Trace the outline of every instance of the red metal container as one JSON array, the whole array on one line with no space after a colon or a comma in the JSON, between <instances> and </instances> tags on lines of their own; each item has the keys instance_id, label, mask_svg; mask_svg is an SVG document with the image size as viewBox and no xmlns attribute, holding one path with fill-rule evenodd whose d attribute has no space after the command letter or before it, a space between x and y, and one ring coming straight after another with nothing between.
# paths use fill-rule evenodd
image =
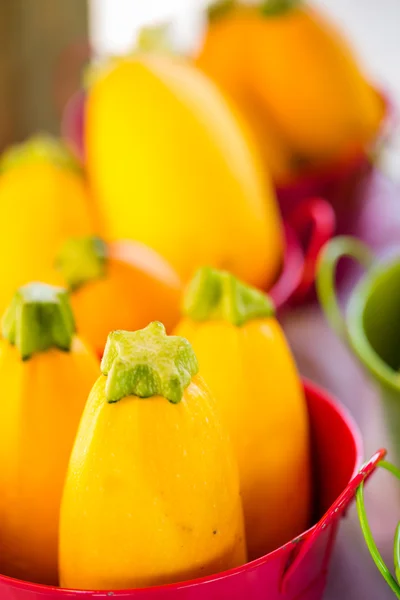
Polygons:
<instances>
[{"instance_id":1,"label":"red metal container","mask_svg":"<svg viewBox=\"0 0 400 600\"><path fill-rule=\"evenodd\" d=\"M118 600L244 600L321 600L325 586L329 562L339 522L353 498L358 485L373 472L384 452L378 453L356 474L361 462L361 443L357 428L346 412L324 392L309 382L305 382L304 386L308 403L314 460L315 508L315 525L296 539L266 556L238 568L212 576L184 583L138 590L99 592L66 590L31 584L0 576L0 600L86 600L111 598Z\"/></svg>"}]
</instances>

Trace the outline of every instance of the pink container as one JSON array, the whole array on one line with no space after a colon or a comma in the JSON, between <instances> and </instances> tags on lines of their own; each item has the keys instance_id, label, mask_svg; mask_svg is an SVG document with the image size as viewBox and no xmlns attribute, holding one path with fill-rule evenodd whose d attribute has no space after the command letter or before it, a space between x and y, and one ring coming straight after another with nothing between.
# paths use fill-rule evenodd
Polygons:
<instances>
[{"instance_id":1,"label":"pink container","mask_svg":"<svg viewBox=\"0 0 400 600\"><path fill-rule=\"evenodd\" d=\"M244 600L321 600L325 586L329 562L339 522L352 500L358 485L372 473L385 452L378 453L357 473L361 459L361 445L359 433L352 420L344 410L324 392L307 381L304 385L308 404L313 450L315 482L315 525L296 539L266 556L238 568L212 576L184 583L146 589L109 592L74 591L35 585L0 576L0 600L84 600L112 598L116 600Z\"/></svg>"},{"instance_id":2,"label":"pink container","mask_svg":"<svg viewBox=\"0 0 400 600\"><path fill-rule=\"evenodd\" d=\"M380 129L376 138L370 146L349 160L317 172L299 178L290 185L278 187L276 191L281 208L284 217L307 198L319 196L325 198L334 208L337 221L337 234L346 234L352 232L354 223L358 215L359 209L363 202L374 171L374 163L381 147L385 142L394 126L396 119L394 108L385 94L379 93L386 110Z\"/></svg>"},{"instance_id":3,"label":"pink container","mask_svg":"<svg viewBox=\"0 0 400 600\"><path fill-rule=\"evenodd\" d=\"M68 144L78 159L83 163L85 159L84 136L85 101L86 97L84 90L79 90L73 94L66 104L62 113L61 126L61 134L63 138Z\"/></svg>"}]
</instances>

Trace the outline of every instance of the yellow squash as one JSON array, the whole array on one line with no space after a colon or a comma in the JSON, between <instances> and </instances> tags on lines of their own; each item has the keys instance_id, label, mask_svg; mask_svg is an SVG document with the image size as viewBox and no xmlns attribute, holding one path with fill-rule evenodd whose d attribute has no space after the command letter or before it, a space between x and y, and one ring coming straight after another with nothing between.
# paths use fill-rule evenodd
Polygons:
<instances>
[{"instance_id":1,"label":"yellow squash","mask_svg":"<svg viewBox=\"0 0 400 600\"><path fill-rule=\"evenodd\" d=\"M63 486L72 445L89 390L98 371L98 363L95 357L73 333L74 323L66 291L41 284L29 284L18 291L3 318L2 327L3 338L0 343L0 374L2 385L2 396L0 412L0 573L28 581L58 585L58 540L59 512Z\"/></svg>"},{"instance_id":2,"label":"yellow squash","mask_svg":"<svg viewBox=\"0 0 400 600\"><path fill-rule=\"evenodd\" d=\"M273 314L273 308L267 296L241 283L228 273L203 267L196 275L187 290L184 306L185 315L176 332L190 340L198 357L200 369L216 398L223 420L231 435L239 467L249 558L254 559L289 541L308 527L310 514L310 468L308 415L301 382L283 333Z\"/></svg>"},{"instance_id":3,"label":"yellow squash","mask_svg":"<svg viewBox=\"0 0 400 600\"><path fill-rule=\"evenodd\" d=\"M149 53L119 60L95 80L88 95L86 115L86 141L88 174L102 213L108 238L140 241L153 248L166 258L184 280L189 278L202 263L228 268L245 280L255 285L269 287L277 275L282 257L282 231L275 198L269 182L265 180L256 150L244 127L213 83L201 72L181 59Z\"/></svg>"},{"instance_id":4,"label":"yellow squash","mask_svg":"<svg viewBox=\"0 0 400 600\"><path fill-rule=\"evenodd\" d=\"M259 140L265 163L278 183L282 183L311 169L319 168L329 163L340 161L364 148L377 134L384 111L382 100L366 79L347 43L336 29L320 15L316 9L303 0L263 0L249 7L239 1L218 2L219 10L211 14L209 26L197 62L200 68L213 78L235 101L248 120Z\"/></svg>"},{"instance_id":5,"label":"yellow squash","mask_svg":"<svg viewBox=\"0 0 400 600\"><path fill-rule=\"evenodd\" d=\"M17 288L31 281L41 280L52 266L56 252L64 240L73 235L87 235L93 233L93 225L89 197L84 181L68 151L57 141L47 137L37 136L24 144L12 148L6 152L0 161L0 201L3 217L0 223L0 253L3 258L0 264L0 315L5 309Z\"/></svg>"},{"instance_id":6,"label":"yellow squash","mask_svg":"<svg viewBox=\"0 0 400 600\"><path fill-rule=\"evenodd\" d=\"M61 511L60 536L60 576L63 587L105 590L143 587L185 580L221 571L244 563L246 559L242 511L236 465L227 435L218 418L214 401L198 373L197 360L187 339L166 336L164 326L154 321L146 329L135 332L116 331L109 336L102 362L102 374L93 387L78 432L67 476Z\"/></svg>"}]
</instances>

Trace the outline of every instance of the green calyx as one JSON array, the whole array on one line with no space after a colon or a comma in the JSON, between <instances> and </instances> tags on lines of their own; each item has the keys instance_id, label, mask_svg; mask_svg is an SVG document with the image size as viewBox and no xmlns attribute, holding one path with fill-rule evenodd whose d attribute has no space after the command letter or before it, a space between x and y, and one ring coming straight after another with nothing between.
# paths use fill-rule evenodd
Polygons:
<instances>
[{"instance_id":1,"label":"green calyx","mask_svg":"<svg viewBox=\"0 0 400 600\"><path fill-rule=\"evenodd\" d=\"M62 275L69 289L73 291L91 281L103 278L106 274L107 252L107 246L102 240L94 236L84 236L86 237L69 238L63 245L57 256L55 263L55 267Z\"/></svg>"},{"instance_id":2,"label":"green calyx","mask_svg":"<svg viewBox=\"0 0 400 600\"><path fill-rule=\"evenodd\" d=\"M143 329L135 332L115 331L109 334L101 364L101 372L108 377L105 388L107 402L112 403L117 402L127 396L133 395L142 398L157 396L162 396L172 403L179 403L192 378L198 371L198 364L196 356L190 344L185 338L166 335L165 327L160 322L153 322Z\"/></svg>"},{"instance_id":3,"label":"green calyx","mask_svg":"<svg viewBox=\"0 0 400 600\"><path fill-rule=\"evenodd\" d=\"M83 69L82 80L82 84L83 88L87 91L99 80L106 76L110 72L125 58L118 55L111 55L106 58L98 62L90 63Z\"/></svg>"},{"instance_id":4,"label":"green calyx","mask_svg":"<svg viewBox=\"0 0 400 600\"><path fill-rule=\"evenodd\" d=\"M153 52L172 55L176 54L172 40L171 31L171 24L167 22L164 22L159 24L142 28L139 32L134 53L140 52L151 53Z\"/></svg>"},{"instance_id":5,"label":"green calyx","mask_svg":"<svg viewBox=\"0 0 400 600\"><path fill-rule=\"evenodd\" d=\"M65 289L41 283L31 283L20 288L16 293L2 320L2 336L11 344L16 346L23 360L28 360L33 354L46 351L51 348L55 348L69 352L75 330L75 325L67 291Z\"/></svg>"},{"instance_id":6,"label":"green calyx","mask_svg":"<svg viewBox=\"0 0 400 600\"><path fill-rule=\"evenodd\" d=\"M262 15L269 17L279 16L288 12L292 10L302 3L302 0L262 0L260 4L260 8Z\"/></svg>"},{"instance_id":7,"label":"green calyx","mask_svg":"<svg viewBox=\"0 0 400 600\"><path fill-rule=\"evenodd\" d=\"M237 4L236 0L216 0L210 4L207 9L207 13L209 21L213 21L220 18L224 16L232 10Z\"/></svg>"},{"instance_id":8,"label":"green calyx","mask_svg":"<svg viewBox=\"0 0 400 600\"><path fill-rule=\"evenodd\" d=\"M240 281L231 274L208 267L201 267L190 282L185 294L183 308L184 314L195 321L222 320L227 321L236 326L241 326L254 319L271 317L276 313L272 302L266 294Z\"/></svg>"},{"instance_id":9,"label":"green calyx","mask_svg":"<svg viewBox=\"0 0 400 600\"><path fill-rule=\"evenodd\" d=\"M77 173L81 173L81 167L78 162L65 144L56 138L46 134L39 134L22 143L14 145L4 152L0 160L0 174L27 164L48 163L64 170L71 170Z\"/></svg>"}]
</instances>

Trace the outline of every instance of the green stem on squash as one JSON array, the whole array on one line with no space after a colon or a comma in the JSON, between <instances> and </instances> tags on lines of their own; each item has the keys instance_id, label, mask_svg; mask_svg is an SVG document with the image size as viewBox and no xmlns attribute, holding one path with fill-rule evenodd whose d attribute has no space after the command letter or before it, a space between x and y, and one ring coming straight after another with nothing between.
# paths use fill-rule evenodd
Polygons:
<instances>
[{"instance_id":1,"label":"green stem on squash","mask_svg":"<svg viewBox=\"0 0 400 600\"><path fill-rule=\"evenodd\" d=\"M224 16L232 10L237 4L237 0L216 0L209 4L207 9L207 13L209 21L212 21Z\"/></svg>"},{"instance_id":2,"label":"green stem on squash","mask_svg":"<svg viewBox=\"0 0 400 600\"><path fill-rule=\"evenodd\" d=\"M108 55L107 57L97 62L93 62L88 64L83 70L82 79L82 87L87 91L100 79L104 77L115 68L118 64L129 56L127 55L123 56L117 55Z\"/></svg>"},{"instance_id":3,"label":"green stem on squash","mask_svg":"<svg viewBox=\"0 0 400 600\"><path fill-rule=\"evenodd\" d=\"M279 16L288 12L292 10L302 3L302 0L262 0L260 4L260 8L263 16L272 17Z\"/></svg>"},{"instance_id":4,"label":"green stem on squash","mask_svg":"<svg viewBox=\"0 0 400 600\"><path fill-rule=\"evenodd\" d=\"M153 322L143 329L135 332L115 331L109 334L101 364L101 372L108 377L105 388L107 402L114 403L127 396L133 395L142 398L147 398L155 396L162 396L172 403L177 403L181 401L184 391L190 383L192 378L198 371L198 364L196 356L190 344L185 338L166 335L165 327L160 322Z\"/></svg>"},{"instance_id":5,"label":"green stem on squash","mask_svg":"<svg viewBox=\"0 0 400 600\"><path fill-rule=\"evenodd\" d=\"M27 360L36 353L43 352L52 348L56 348L66 352L70 350L75 329L74 319L70 305L68 293L65 289L41 283L31 283L19 288L4 315L2 321L2 336L11 344L16 346L23 360Z\"/></svg>"},{"instance_id":6,"label":"green stem on squash","mask_svg":"<svg viewBox=\"0 0 400 600\"><path fill-rule=\"evenodd\" d=\"M176 53L171 37L171 24L167 22L164 22L159 24L145 27L142 27L139 33L134 53L139 52L154 52L171 55L177 54Z\"/></svg>"},{"instance_id":7,"label":"green stem on squash","mask_svg":"<svg viewBox=\"0 0 400 600\"><path fill-rule=\"evenodd\" d=\"M184 297L183 310L184 314L194 321L223 320L227 321L236 326L241 326L251 320L271 317L276 313L272 302L266 294L240 281L231 274L208 267L202 267L197 272L189 284Z\"/></svg>"},{"instance_id":8,"label":"green stem on squash","mask_svg":"<svg viewBox=\"0 0 400 600\"><path fill-rule=\"evenodd\" d=\"M73 291L91 281L103 278L106 274L107 252L107 247L104 241L94 236L84 236L86 237L69 238L62 246L56 258L55 267L62 275L69 289Z\"/></svg>"},{"instance_id":9,"label":"green stem on squash","mask_svg":"<svg viewBox=\"0 0 400 600\"><path fill-rule=\"evenodd\" d=\"M0 159L0 174L28 164L46 163L51 164L63 170L70 170L81 175L81 167L78 162L65 144L60 140L47 134L37 134L23 143L12 146L4 152Z\"/></svg>"}]
</instances>

